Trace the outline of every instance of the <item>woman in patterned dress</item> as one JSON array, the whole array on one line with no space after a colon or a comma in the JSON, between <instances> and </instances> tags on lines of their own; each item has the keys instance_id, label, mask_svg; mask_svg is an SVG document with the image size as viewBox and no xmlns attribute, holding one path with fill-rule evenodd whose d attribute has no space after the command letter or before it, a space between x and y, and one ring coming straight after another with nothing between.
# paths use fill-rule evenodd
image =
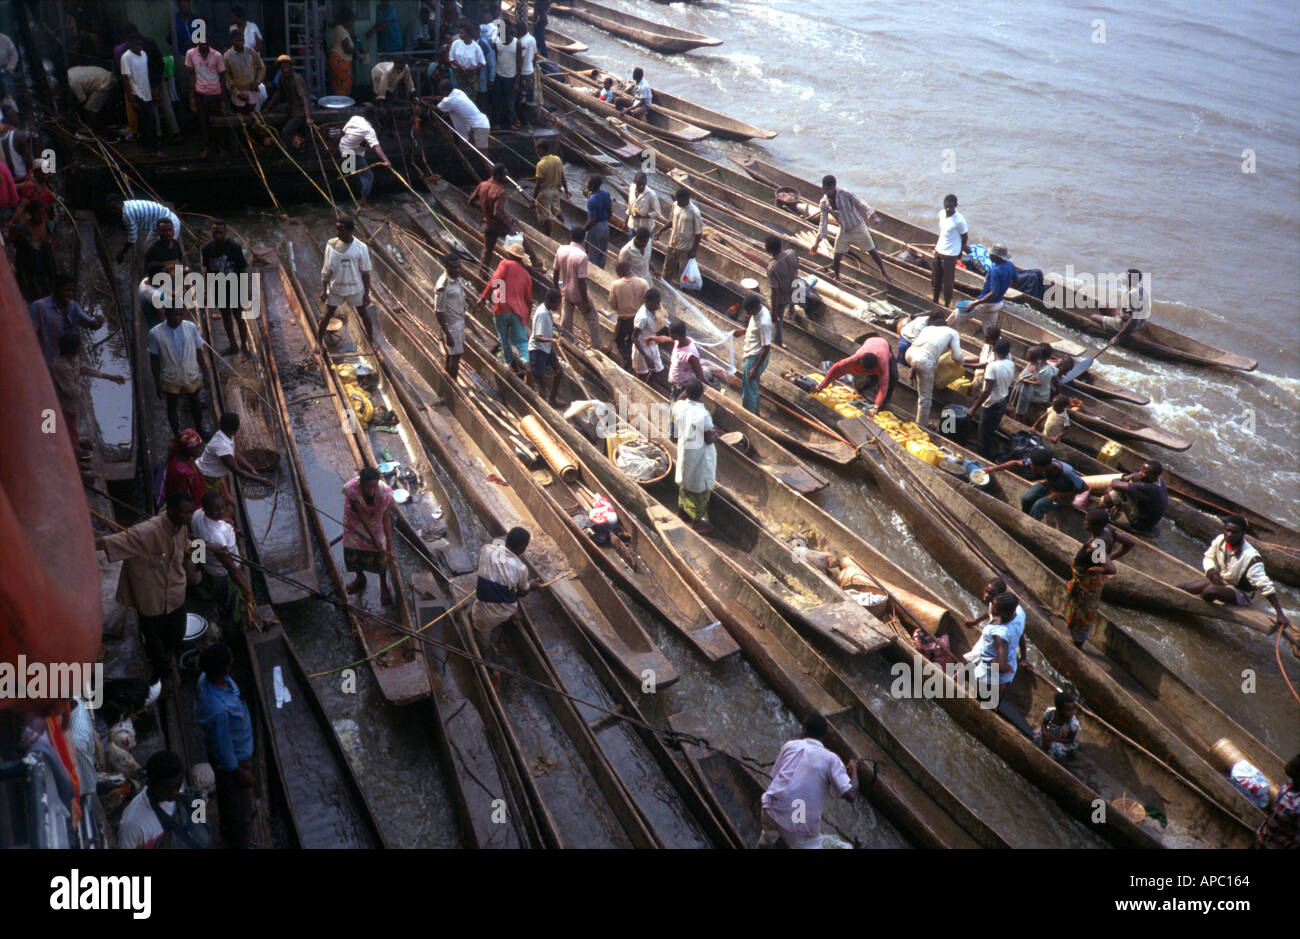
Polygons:
<instances>
[{"instance_id":1,"label":"woman in patterned dress","mask_svg":"<svg viewBox=\"0 0 1300 939\"><path fill-rule=\"evenodd\" d=\"M358 594L364 591L366 584L365 574L369 572L378 574L381 590L381 603L386 606L392 606L392 596L386 579L388 566L392 561L393 536L391 511L393 503L392 489L381 480L378 470L373 467L364 467L359 476L346 483L342 490L345 497L343 542L345 569L357 575L347 587L348 594Z\"/></svg>"}]
</instances>

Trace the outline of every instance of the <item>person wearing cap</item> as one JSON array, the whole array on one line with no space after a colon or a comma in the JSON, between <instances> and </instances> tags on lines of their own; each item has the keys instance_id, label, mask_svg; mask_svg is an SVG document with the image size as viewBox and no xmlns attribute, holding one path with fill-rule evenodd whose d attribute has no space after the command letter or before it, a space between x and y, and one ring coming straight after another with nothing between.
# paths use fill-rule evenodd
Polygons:
<instances>
[{"instance_id":1,"label":"person wearing cap","mask_svg":"<svg viewBox=\"0 0 1300 939\"><path fill-rule=\"evenodd\" d=\"M522 241L505 243L503 251L506 255L497 266L479 298L480 306L490 295L493 303L493 317L505 364L521 375L529 357L528 327L533 298L531 274L525 264L527 253Z\"/></svg>"},{"instance_id":2,"label":"person wearing cap","mask_svg":"<svg viewBox=\"0 0 1300 939\"><path fill-rule=\"evenodd\" d=\"M827 266L826 270L838 279L843 257L851 249L855 248L868 252L876 263L882 276L889 284L894 282L886 270L867 225L868 221L879 221L879 215L852 193L838 188L836 178L828 174L822 180L823 193L819 206L820 223L817 236L810 249L810 254L815 255L820 244L827 236L830 218L834 213L840 229L834 244L832 264Z\"/></svg>"},{"instance_id":3,"label":"person wearing cap","mask_svg":"<svg viewBox=\"0 0 1300 939\"><path fill-rule=\"evenodd\" d=\"M1228 515L1223 522L1223 532L1214 539L1204 553L1202 560L1203 578L1180 585L1180 589L1200 597L1208 603L1219 602L1229 606L1250 607L1256 594L1267 598L1275 612L1274 624L1283 629L1291 626L1283 610L1276 589L1267 574L1263 559L1255 548L1245 538L1248 526L1246 520L1239 515ZM1294 651L1298 649L1294 638L1288 635Z\"/></svg>"},{"instance_id":4,"label":"person wearing cap","mask_svg":"<svg viewBox=\"0 0 1300 939\"><path fill-rule=\"evenodd\" d=\"M710 413L703 403L704 385L699 379L692 379L685 384L684 396L673 402L669 413L676 433L677 455L675 480L679 488L679 511L700 534L709 534L713 530L708 520L708 506L712 492L716 485L716 434Z\"/></svg>"},{"instance_id":5,"label":"person wearing cap","mask_svg":"<svg viewBox=\"0 0 1300 939\"><path fill-rule=\"evenodd\" d=\"M1004 304L1005 293L1011 287L1016 275L1015 268L1010 259L1011 255L1005 244L997 243L993 247L989 254L995 262L988 271L980 295L964 307L960 303L952 321L956 327L973 316L984 325L996 324Z\"/></svg>"},{"instance_id":6,"label":"person wearing cap","mask_svg":"<svg viewBox=\"0 0 1300 939\"><path fill-rule=\"evenodd\" d=\"M957 210L958 201L956 195L950 193L944 197L943 208L939 215L938 239L935 248L935 257L932 269L932 301L937 304L942 293L944 307L949 307L952 302L956 265L968 247L968 227L964 218Z\"/></svg>"},{"instance_id":7,"label":"person wearing cap","mask_svg":"<svg viewBox=\"0 0 1300 939\"><path fill-rule=\"evenodd\" d=\"M305 142L304 129L314 129L314 123L311 118L310 99L304 78L293 69L293 58L283 53L276 58L276 65L279 71L279 82L265 104L263 113L269 113L282 104L287 114L287 119L281 131L281 139L287 145L299 150Z\"/></svg>"}]
</instances>

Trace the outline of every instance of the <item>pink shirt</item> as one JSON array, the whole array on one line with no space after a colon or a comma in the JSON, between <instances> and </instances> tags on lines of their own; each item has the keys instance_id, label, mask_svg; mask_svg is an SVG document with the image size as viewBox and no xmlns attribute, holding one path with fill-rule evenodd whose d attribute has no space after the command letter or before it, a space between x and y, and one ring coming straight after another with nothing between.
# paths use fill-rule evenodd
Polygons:
<instances>
[{"instance_id":1,"label":"pink shirt","mask_svg":"<svg viewBox=\"0 0 1300 939\"><path fill-rule=\"evenodd\" d=\"M379 481L373 504L367 504L361 494L359 477L353 477L342 489L344 497L344 523L343 548L372 552L382 552L386 550L383 518L393 503L392 489L383 481Z\"/></svg>"},{"instance_id":2,"label":"pink shirt","mask_svg":"<svg viewBox=\"0 0 1300 939\"><path fill-rule=\"evenodd\" d=\"M588 269L588 259L584 248L574 244L569 244L562 247L557 251L553 268L558 274L564 299L571 302L582 302L582 295L579 288L579 281L587 279Z\"/></svg>"},{"instance_id":3,"label":"pink shirt","mask_svg":"<svg viewBox=\"0 0 1300 939\"><path fill-rule=\"evenodd\" d=\"M194 70L196 79L195 84L198 93L206 95L218 95L222 92L219 75L225 71L225 62L223 56L213 47L209 46L209 52L206 58L200 55L198 46L194 46L186 53L185 64Z\"/></svg>"},{"instance_id":4,"label":"pink shirt","mask_svg":"<svg viewBox=\"0 0 1300 939\"><path fill-rule=\"evenodd\" d=\"M673 348L669 373L669 383L678 384L683 383L697 377L688 362L692 358L699 358L698 350L693 341L688 338L684 343L676 343Z\"/></svg>"}]
</instances>

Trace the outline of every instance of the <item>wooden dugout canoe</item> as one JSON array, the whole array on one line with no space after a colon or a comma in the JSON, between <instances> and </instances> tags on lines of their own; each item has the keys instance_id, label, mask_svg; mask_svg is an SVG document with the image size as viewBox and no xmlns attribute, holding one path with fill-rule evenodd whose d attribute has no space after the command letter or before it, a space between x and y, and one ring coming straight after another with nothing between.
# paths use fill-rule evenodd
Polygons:
<instances>
[{"instance_id":1,"label":"wooden dugout canoe","mask_svg":"<svg viewBox=\"0 0 1300 939\"><path fill-rule=\"evenodd\" d=\"M100 378L87 378L86 411L94 426L94 437L98 445L99 467L105 480L123 480L135 477L138 467L137 422L135 407L135 373L131 363L129 311L121 309L119 293L112 288L111 267L94 214L84 210L75 213L73 239L61 238L75 253L75 262L64 270L75 271L77 278L77 299L85 311L100 310L105 317L105 324L85 336L81 356L86 365L108 373L122 375L127 381L121 386Z\"/></svg>"},{"instance_id":2,"label":"wooden dugout canoe","mask_svg":"<svg viewBox=\"0 0 1300 939\"><path fill-rule=\"evenodd\" d=\"M559 16L571 16L628 41L662 53L680 53L703 47L713 47L721 45L723 41L686 30L645 19L586 0L571 0L565 5L556 5L551 8L552 13Z\"/></svg>"},{"instance_id":3,"label":"wooden dugout canoe","mask_svg":"<svg viewBox=\"0 0 1300 939\"><path fill-rule=\"evenodd\" d=\"M297 457L300 493L313 506L331 505L333 509L308 512L320 544L325 547L325 567L340 598L344 598L359 611L346 610L349 621L368 657L403 638L403 633L386 624L390 620L406 632L412 628L404 580L395 562L389 565L389 583L397 606L390 608L380 605L378 591L369 584L362 594L348 595L342 579L343 542L330 543L343 532L342 486L357 474L364 463L352 435L347 433L348 417L339 402L314 339L314 325L303 310L289 274L278 264L268 270L263 280L265 304L263 317L273 364L272 374L285 424L293 430L288 436ZM410 639L369 660L384 697L396 704L409 704L428 697L430 692L427 664ZM313 492L312 483L325 488L326 492Z\"/></svg>"},{"instance_id":4,"label":"wooden dugout canoe","mask_svg":"<svg viewBox=\"0 0 1300 939\"><path fill-rule=\"evenodd\" d=\"M864 462L921 543L961 585L977 594L990 577L1002 576L1026 612L1026 635L1061 675L1070 680L1091 706L1147 750L1154 753L1248 824L1258 824L1259 811L1244 800L1215 764L1210 752L1215 742L1226 737L1238 745L1271 779L1283 766L1275 753L1146 650L1107 604L1103 604L1086 649L1077 649L1068 636L1063 619L1054 612L1065 606L1065 581L1054 574L1033 549L988 520L954 490L931 478L867 419L857 418L842 421L845 432L859 444Z\"/></svg>"},{"instance_id":5,"label":"wooden dugout canoe","mask_svg":"<svg viewBox=\"0 0 1300 939\"><path fill-rule=\"evenodd\" d=\"M693 775L718 816L723 820L736 848L755 848L761 833L760 814L761 802L768 780L760 779L758 774L722 753L698 743L682 740L681 748ZM703 712L690 709L668 717L669 728L679 734L688 735L735 754L734 747L709 724Z\"/></svg>"},{"instance_id":6,"label":"wooden dugout canoe","mask_svg":"<svg viewBox=\"0 0 1300 939\"><path fill-rule=\"evenodd\" d=\"M562 73L543 73L544 90L553 92L576 107L588 109L598 114L619 119L655 136L664 136L685 143L695 142L710 135L710 131L693 124L669 111L653 108L643 117L632 117L612 105L600 100L587 84L578 77Z\"/></svg>"},{"instance_id":7,"label":"wooden dugout canoe","mask_svg":"<svg viewBox=\"0 0 1300 939\"><path fill-rule=\"evenodd\" d=\"M244 633L276 767L283 785L299 846L308 849L331 848L379 848L387 845L331 723L292 644L277 623L264 632Z\"/></svg>"},{"instance_id":8,"label":"wooden dugout canoe","mask_svg":"<svg viewBox=\"0 0 1300 939\"><path fill-rule=\"evenodd\" d=\"M1120 345L1166 360L1251 371L1257 367L1257 360L1220 349L1154 321L1126 337ZM1102 312L1097 307L1056 306L1011 289L1006 296L1008 300L1024 304L1057 319L1066 325L1094 335L1110 337L1111 333L1091 321L1089 312ZM804 199L816 203L820 198L820 188L754 156L744 155L731 158L747 172L773 187L794 187ZM915 247L924 255L931 253L937 237L935 232L882 212L880 230L889 237ZM977 296L984 279L972 272L958 271L954 290L965 296ZM1063 284L1059 275L1049 274L1044 278L1049 286ZM1092 299L1086 291L1078 295L1086 301Z\"/></svg>"},{"instance_id":9,"label":"wooden dugout canoe","mask_svg":"<svg viewBox=\"0 0 1300 939\"><path fill-rule=\"evenodd\" d=\"M653 91L653 108L671 113L685 121L707 130L717 137L735 140L771 139L777 136L777 132L762 129L656 87ZM606 78L613 78L618 89L627 83L591 63L561 51L556 51L551 60L590 87L601 89Z\"/></svg>"},{"instance_id":10,"label":"wooden dugout canoe","mask_svg":"<svg viewBox=\"0 0 1300 939\"><path fill-rule=\"evenodd\" d=\"M346 321L334 335L334 345L325 347L335 388L341 401L348 395L336 371L340 365L368 365L375 369L375 384L368 393L376 415L390 409L395 416L394 433L380 432L373 421L363 428L358 420L355 435L363 457L371 466L392 460L399 467L386 482L395 489L404 488L411 494L407 502L396 506L397 520L405 535L454 575L475 570L476 562L465 545L455 506L414 433L403 404L393 390L387 364L369 340L353 314L353 322ZM312 297L318 296L323 252L301 220L291 219L284 227L295 283L300 287L299 302L309 310Z\"/></svg>"}]
</instances>

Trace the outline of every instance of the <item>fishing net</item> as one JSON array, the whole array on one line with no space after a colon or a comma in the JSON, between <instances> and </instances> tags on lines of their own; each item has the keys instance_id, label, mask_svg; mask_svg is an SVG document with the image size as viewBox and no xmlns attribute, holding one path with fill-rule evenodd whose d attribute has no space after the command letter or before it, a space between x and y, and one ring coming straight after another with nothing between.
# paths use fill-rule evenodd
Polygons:
<instances>
[{"instance_id":1,"label":"fishing net","mask_svg":"<svg viewBox=\"0 0 1300 939\"><path fill-rule=\"evenodd\" d=\"M615 453L615 462L622 472L639 482L645 483L655 481L664 477L671 467L671 460L662 448L643 438L639 438L619 445Z\"/></svg>"}]
</instances>

